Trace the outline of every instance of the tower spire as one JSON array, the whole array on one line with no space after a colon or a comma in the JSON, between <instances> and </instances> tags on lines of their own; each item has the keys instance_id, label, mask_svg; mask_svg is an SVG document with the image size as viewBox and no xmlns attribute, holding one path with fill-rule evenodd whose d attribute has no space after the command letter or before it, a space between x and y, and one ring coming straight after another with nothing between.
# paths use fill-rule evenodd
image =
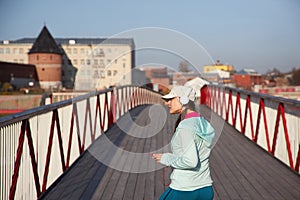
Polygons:
<instances>
[{"instance_id":1,"label":"tower spire","mask_svg":"<svg viewBox=\"0 0 300 200\"><path fill-rule=\"evenodd\" d=\"M49 53L62 54L62 53L55 40L50 33L46 26L45 25L37 38L34 43L32 47L29 52L29 54L32 53Z\"/></svg>"}]
</instances>

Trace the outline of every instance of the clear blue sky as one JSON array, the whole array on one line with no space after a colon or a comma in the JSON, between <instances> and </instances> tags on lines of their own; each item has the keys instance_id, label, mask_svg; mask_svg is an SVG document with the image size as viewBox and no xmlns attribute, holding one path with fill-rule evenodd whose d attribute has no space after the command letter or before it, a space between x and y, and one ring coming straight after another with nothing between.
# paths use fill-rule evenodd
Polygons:
<instances>
[{"instance_id":1,"label":"clear blue sky","mask_svg":"<svg viewBox=\"0 0 300 200\"><path fill-rule=\"evenodd\" d=\"M74 0L0 0L0 40L13 40L25 37L37 37L45 21L48 28L54 37L108 37L130 29L146 27L159 27L174 30L184 34L195 40L204 47L214 60L220 59L222 63L232 64L238 70L244 68L252 68L262 73L268 69L277 68L284 72L292 69L292 67L300 68L300 0L204 0L192 1L158 0L145 1L141 0L116 1L86 0L82 1Z\"/></svg>"}]
</instances>

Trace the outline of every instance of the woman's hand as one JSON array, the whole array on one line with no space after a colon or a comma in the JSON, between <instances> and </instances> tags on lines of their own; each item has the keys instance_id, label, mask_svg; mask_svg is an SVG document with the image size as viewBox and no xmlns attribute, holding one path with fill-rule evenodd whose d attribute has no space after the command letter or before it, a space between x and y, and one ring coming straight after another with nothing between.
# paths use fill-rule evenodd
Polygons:
<instances>
[{"instance_id":1,"label":"woman's hand","mask_svg":"<svg viewBox=\"0 0 300 200\"><path fill-rule=\"evenodd\" d=\"M162 154L152 154L152 158L157 162L160 163L162 156Z\"/></svg>"}]
</instances>

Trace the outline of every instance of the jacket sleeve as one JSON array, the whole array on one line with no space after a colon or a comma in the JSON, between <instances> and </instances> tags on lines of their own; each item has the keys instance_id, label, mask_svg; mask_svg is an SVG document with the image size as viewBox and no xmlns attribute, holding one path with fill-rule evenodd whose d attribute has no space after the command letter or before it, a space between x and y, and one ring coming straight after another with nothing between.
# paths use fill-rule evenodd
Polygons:
<instances>
[{"instance_id":1,"label":"jacket sleeve","mask_svg":"<svg viewBox=\"0 0 300 200\"><path fill-rule=\"evenodd\" d=\"M165 165L170 166L177 169L191 169L196 167L198 163L198 154L194 140L193 134L191 134L189 130L182 128L178 130L178 133L176 137L176 141L177 145L175 146L179 146L176 154L172 153L167 153L163 154L160 162Z\"/></svg>"}]
</instances>

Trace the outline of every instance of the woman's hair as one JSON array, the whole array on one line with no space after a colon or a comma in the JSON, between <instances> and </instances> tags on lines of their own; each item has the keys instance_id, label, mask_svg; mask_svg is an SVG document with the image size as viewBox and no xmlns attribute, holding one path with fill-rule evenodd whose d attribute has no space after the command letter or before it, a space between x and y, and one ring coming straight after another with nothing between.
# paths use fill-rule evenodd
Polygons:
<instances>
[{"instance_id":1,"label":"woman's hair","mask_svg":"<svg viewBox=\"0 0 300 200\"><path fill-rule=\"evenodd\" d=\"M175 124L174 133L176 130L176 129L181 121L184 119L187 113L188 108L189 109L195 111L195 105L194 101L189 100L188 105L187 103L184 107L184 110L182 112L179 116Z\"/></svg>"}]
</instances>

